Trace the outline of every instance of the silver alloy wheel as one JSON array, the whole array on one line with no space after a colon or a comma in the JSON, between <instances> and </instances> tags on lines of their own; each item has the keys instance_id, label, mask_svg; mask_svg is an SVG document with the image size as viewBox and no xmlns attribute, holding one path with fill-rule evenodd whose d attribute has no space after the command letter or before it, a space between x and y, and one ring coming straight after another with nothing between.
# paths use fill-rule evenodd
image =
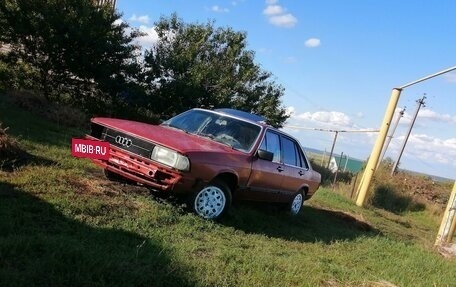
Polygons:
<instances>
[{"instance_id":1,"label":"silver alloy wheel","mask_svg":"<svg viewBox=\"0 0 456 287\"><path fill-rule=\"evenodd\" d=\"M301 193L298 193L294 198L292 202L291 201L291 206L290 210L291 214L296 215L298 214L301 209L301 208L303 204L303 197Z\"/></svg>"},{"instance_id":2,"label":"silver alloy wheel","mask_svg":"<svg viewBox=\"0 0 456 287\"><path fill-rule=\"evenodd\" d=\"M226 205L226 197L222 189L214 185L210 185L202 189L196 196L194 202L194 208L197 214L204 218L209 219L214 219L218 217L223 211Z\"/></svg>"}]
</instances>

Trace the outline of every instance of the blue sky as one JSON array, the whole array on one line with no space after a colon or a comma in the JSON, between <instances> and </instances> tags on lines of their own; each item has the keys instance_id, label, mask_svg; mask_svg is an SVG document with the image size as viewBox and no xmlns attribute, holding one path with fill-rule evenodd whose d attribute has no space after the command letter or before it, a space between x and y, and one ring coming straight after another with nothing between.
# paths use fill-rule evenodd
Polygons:
<instances>
[{"instance_id":1,"label":"blue sky","mask_svg":"<svg viewBox=\"0 0 456 287\"><path fill-rule=\"evenodd\" d=\"M237 0L233 1L171 0L166 1L138 0L117 0L117 10L123 14L123 20L149 34L138 41L146 48L153 44L157 38L153 28L160 16L169 16L174 12L186 22L205 23L210 20L215 20L215 25L247 32L248 49L255 51L256 61L261 67L274 75L274 80L285 88L283 103L292 114L286 125L303 127L299 129L288 127L284 129L299 139L304 146L330 151L335 133L310 130L315 128L338 130L378 129L383 119L392 89L426 76L456 65L456 39L454 29L456 25L456 1L450 0L431 1L363 0L344 1L334 0L295 1L287 0ZM397 109L406 106L406 112L399 125L385 156L396 160L417 104L416 100L426 94L425 106L421 109L401 160L400 167L424 173L456 179L456 71L410 87L403 90ZM339 133L334 152L365 160L370 155L377 133Z\"/></svg>"}]
</instances>

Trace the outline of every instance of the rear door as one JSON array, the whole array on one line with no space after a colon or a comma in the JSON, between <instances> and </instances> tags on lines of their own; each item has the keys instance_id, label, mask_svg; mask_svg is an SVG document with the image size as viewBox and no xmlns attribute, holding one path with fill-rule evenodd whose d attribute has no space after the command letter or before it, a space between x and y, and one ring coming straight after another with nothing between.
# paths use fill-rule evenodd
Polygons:
<instances>
[{"instance_id":1,"label":"rear door","mask_svg":"<svg viewBox=\"0 0 456 287\"><path fill-rule=\"evenodd\" d=\"M309 165L307 161L300 145L297 141L288 136L281 134L281 144L283 164L283 170L282 189L285 197L289 198L302 188L310 178L311 174L309 171Z\"/></svg>"}]
</instances>

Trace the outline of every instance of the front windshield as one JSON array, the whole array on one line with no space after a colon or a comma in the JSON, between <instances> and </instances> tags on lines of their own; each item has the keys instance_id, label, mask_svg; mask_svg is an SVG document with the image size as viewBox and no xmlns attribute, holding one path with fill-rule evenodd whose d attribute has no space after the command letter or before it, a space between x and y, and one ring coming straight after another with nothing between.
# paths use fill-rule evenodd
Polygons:
<instances>
[{"instance_id":1,"label":"front windshield","mask_svg":"<svg viewBox=\"0 0 456 287\"><path fill-rule=\"evenodd\" d=\"M208 111L195 109L187 111L172 118L161 124L182 130L189 133L199 135L224 144L238 150L246 152L250 151L259 135L261 127L251 123L227 116Z\"/></svg>"}]
</instances>

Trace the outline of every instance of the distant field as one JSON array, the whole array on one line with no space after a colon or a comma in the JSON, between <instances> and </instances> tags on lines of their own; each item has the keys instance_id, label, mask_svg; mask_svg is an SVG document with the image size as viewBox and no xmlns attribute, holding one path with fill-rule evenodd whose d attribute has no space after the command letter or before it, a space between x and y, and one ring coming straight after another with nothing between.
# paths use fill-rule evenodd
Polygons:
<instances>
[{"instance_id":1,"label":"distant field","mask_svg":"<svg viewBox=\"0 0 456 287\"><path fill-rule=\"evenodd\" d=\"M395 286L456 286L456 261L443 258L432 248L441 218L426 209L399 215L372 207L361 209L344 197L322 187L308 203L298 217L291 218L270 205L238 203L234 205L228 216L219 222L206 221L188 212L180 201L154 198L146 188L113 183L105 180L100 170L87 160L73 158L70 154L70 138L82 135L87 131L67 128L41 119L12 106L0 94L0 121L31 156L13 171L0 171L0 286Z\"/></svg>"}]
</instances>

